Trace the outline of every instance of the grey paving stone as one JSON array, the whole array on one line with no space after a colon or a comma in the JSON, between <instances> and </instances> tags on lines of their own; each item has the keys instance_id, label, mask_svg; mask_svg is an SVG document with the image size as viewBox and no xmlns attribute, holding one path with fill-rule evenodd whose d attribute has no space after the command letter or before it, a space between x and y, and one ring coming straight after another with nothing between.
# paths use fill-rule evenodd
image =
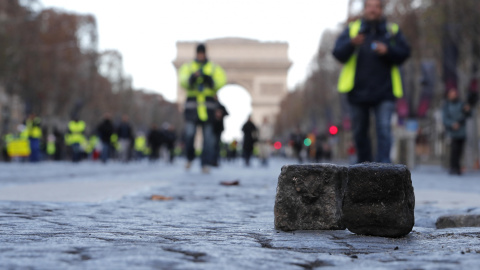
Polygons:
<instances>
[{"instance_id":1,"label":"grey paving stone","mask_svg":"<svg viewBox=\"0 0 480 270\"><path fill-rule=\"evenodd\" d=\"M436 224L436 228L439 229L449 228L470 227L480 227L480 215L449 215L445 216L442 216L437 219Z\"/></svg>"},{"instance_id":2,"label":"grey paving stone","mask_svg":"<svg viewBox=\"0 0 480 270\"><path fill-rule=\"evenodd\" d=\"M348 230L357 234L366 235L388 237L399 237L404 236L411 232L414 225L414 217L415 197L410 172L405 165L399 165L372 163L363 163L355 165L349 167L348 174L348 182L343 203L343 220Z\"/></svg>"},{"instance_id":3,"label":"grey paving stone","mask_svg":"<svg viewBox=\"0 0 480 270\"><path fill-rule=\"evenodd\" d=\"M343 166L328 164L313 164L309 165L293 165L283 166L278 181L277 191L274 210L275 220L275 227L280 230L286 231L301 230L331 230L346 229L341 220L342 214L342 203L347 177L347 167Z\"/></svg>"}]
</instances>

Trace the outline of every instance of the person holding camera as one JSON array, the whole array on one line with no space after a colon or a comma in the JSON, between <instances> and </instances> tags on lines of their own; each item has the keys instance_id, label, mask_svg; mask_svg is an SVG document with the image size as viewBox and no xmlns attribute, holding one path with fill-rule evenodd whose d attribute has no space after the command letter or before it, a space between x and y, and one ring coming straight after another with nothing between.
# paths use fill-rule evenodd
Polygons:
<instances>
[{"instance_id":1,"label":"person holding camera","mask_svg":"<svg viewBox=\"0 0 480 270\"><path fill-rule=\"evenodd\" d=\"M206 54L206 48L204 44L199 44L196 49L196 59L189 63L182 65L179 72L180 84L186 91L186 99L184 115L185 117L185 140L187 159L186 169L189 169L195 156L194 142L197 126L201 125L203 132L203 146L201 158L202 172L209 173L209 168L215 164L215 150L216 138L214 131L215 112L217 108L218 104L215 99L217 91L225 85L227 81L226 75L222 67L208 60Z\"/></svg>"},{"instance_id":2,"label":"person holding camera","mask_svg":"<svg viewBox=\"0 0 480 270\"><path fill-rule=\"evenodd\" d=\"M355 145L357 150L357 162L376 161L390 164L390 152L392 141L390 122L395 108L395 99L403 97L403 89L399 67L410 55L410 48L398 25L387 21L383 16L384 0L364 0L363 18L350 23L337 40L333 52L335 58L344 64L338 83L338 92L347 94L348 101L350 105ZM371 110L374 114L377 138L377 153L375 159L372 153L371 143L369 136L369 121Z\"/></svg>"},{"instance_id":3,"label":"person holding camera","mask_svg":"<svg viewBox=\"0 0 480 270\"><path fill-rule=\"evenodd\" d=\"M457 89L452 88L447 91L447 98L442 111L443 121L447 134L451 138L450 147L450 169L449 173L455 175L461 175L461 167L460 163L463 151L467 133L466 130L466 119L471 115L471 104L460 101Z\"/></svg>"}]
</instances>

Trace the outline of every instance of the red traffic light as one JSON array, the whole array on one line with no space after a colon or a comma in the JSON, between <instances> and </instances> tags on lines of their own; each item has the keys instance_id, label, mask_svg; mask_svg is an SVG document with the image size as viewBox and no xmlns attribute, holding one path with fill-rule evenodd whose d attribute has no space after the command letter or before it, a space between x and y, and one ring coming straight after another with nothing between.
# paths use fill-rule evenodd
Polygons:
<instances>
[{"instance_id":1,"label":"red traffic light","mask_svg":"<svg viewBox=\"0 0 480 270\"><path fill-rule=\"evenodd\" d=\"M274 148L277 150L281 149L282 145L281 142L278 141L274 143Z\"/></svg>"},{"instance_id":2,"label":"red traffic light","mask_svg":"<svg viewBox=\"0 0 480 270\"><path fill-rule=\"evenodd\" d=\"M329 129L329 133L332 135L336 135L338 132L338 128L335 126L331 126Z\"/></svg>"}]
</instances>

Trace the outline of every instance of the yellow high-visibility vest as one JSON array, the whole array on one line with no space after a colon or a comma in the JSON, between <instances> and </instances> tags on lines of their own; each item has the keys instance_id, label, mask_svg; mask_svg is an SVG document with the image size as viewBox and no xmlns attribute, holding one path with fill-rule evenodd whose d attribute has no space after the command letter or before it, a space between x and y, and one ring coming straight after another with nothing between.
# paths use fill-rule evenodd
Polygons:
<instances>
[{"instance_id":1,"label":"yellow high-visibility vest","mask_svg":"<svg viewBox=\"0 0 480 270\"><path fill-rule=\"evenodd\" d=\"M26 122L26 127L28 134L29 137L32 138L38 139L42 137L42 131L40 126L41 122L41 119L38 117L33 118L35 119L28 119Z\"/></svg>"},{"instance_id":2,"label":"yellow high-visibility vest","mask_svg":"<svg viewBox=\"0 0 480 270\"><path fill-rule=\"evenodd\" d=\"M341 71L338 83L338 91L341 93L347 93L351 91L354 87L357 64L358 56L355 52L350 58L344 65ZM397 65L393 65L391 69L392 90L395 97L399 98L403 97L403 88L400 71ZM360 19L349 24L349 35L351 39L355 38L358 34L361 28L362 21ZM397 34L399 30L399 26L393 23L389 23L388 27L392 34Z\"/></svg>"},{"instance_id":3,"label":"yellow high-visibility vest","mask_svg":"<svg viewBox=\"0 0 480 270\"><path fill-rule=\"evenodd\" d=\"M135 150L139 152L144 152L146 148L146 140L145 136L139 136L135 138L134 147Z\"/></svg>"},{"instance_id":4,"label":"yellow high-visibility vest","mask_svg":"<svg viewBox=\"0 0 480 270\"><path fill-rule=\"evenodd\" d=\"M209 61L204 64L200 63L196 61L192 61L192 62L184 64L180 69L179 74L180 84L187 92L187 97L195 97L197 104L197 112L198 116L201 121L207 121L208 119L206 100L207 97L214 97L219 89L223 87L227 83L227 79L226 75L224 71L220 66L213 63ZM202 92L198 89L190 87L189 80L190 76L201 69L203 74L211 76L213 80L214 84L213 88L205 87ZM200 77L197 82L201 83L202 78Z\"/></svg>"},{"instance_id":5,"label":"yellow high-visibility vest","mask_svg":"<svg viewBox=\"0 0 480 270\"><path fill-rule=\"evenodd\" d=\"M51 156L55 154L56 150L55 141L48 141L47 144L47 154Z\"/></svg>"},{"instance_id":6,"label":"yellow high-visibility vest","mask_svg":"<svg viewBox=\"0 0 480 270\"><path fill-rule=\"evenodd\" d=\"M85 140L83 133L85 131L86 125L84 121L73 121L73 120L69 122L68 128L70 133L66 139L68 145L74 144L77 143L82 144Z\"/></svg>"}]
</instances>

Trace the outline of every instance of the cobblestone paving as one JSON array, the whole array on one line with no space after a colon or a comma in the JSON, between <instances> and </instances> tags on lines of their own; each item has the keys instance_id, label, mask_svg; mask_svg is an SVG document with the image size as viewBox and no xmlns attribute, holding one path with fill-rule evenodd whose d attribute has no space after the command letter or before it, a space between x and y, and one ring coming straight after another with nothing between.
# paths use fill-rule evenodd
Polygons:
<instances>
[{"instance_id":1,"label":"cobblestone paving","mask_svg":"<svg viewBox=\"0 0 480 270\"><path fill-rule=\"evenodd\" d=\"M287 160L273 160L268 168L262 168L256 162L252 168L245 168L240 163L225 164L208 175L202 175L197 165L188 173L184 169L180 160L173 167L162 163L108 164L81 163L76 166L69 163L17 164L0 164L0 189L11 188L12 192L21 192L23 187L33 184L40 184L37 193L47 192L40 187L42 182L51 189L52 183L72 183L73 188L80 183L99 182L108 184L100 185L107 196L115 186L115 182L139 183L120 198L91 202L91 198L82 202L50 202L37 199L33 201L0 199L0 269L318 269L480 269L480 228L434 229L434 222L439 215L453 213L480 213L480 173L471 173L461 177L450 177L438 168L432 167L419 168L412 173L415 191L423 197L417 197L415 230L406 237L398 239L359 236L346 231L311 231L281 232L273 228L273 209L277 180L282 165L291 162ZM174 197L169 201L153 201L149 198L154 194ZM240 186L221 186L220 181L240 180ZM456 202L443 197L450 192L462 195Z\"/></svg>"}]
</instances>

